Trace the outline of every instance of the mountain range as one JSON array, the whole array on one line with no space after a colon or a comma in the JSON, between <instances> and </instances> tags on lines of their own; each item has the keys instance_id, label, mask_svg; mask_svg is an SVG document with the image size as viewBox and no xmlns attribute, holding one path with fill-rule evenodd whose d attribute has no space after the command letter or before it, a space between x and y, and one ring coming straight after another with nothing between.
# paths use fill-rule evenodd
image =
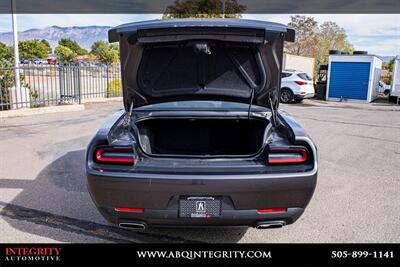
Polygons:
<instances>
[{"instance_id":1,"label":"mountain range","mask_svg":"<svg viewBox=\"0 0 400 267\"><path fill-rule=\"evenodd\" d=\"M38 39L44 39L48 40L53 49L57 46L58 41L63 38L69 38L76 41L79 45L89 50L91 46L95 41L102 40L107 41L108 36L107 35L108 30L112 27L108 26L78 26L66 27L52 26L41 29L32 29L21 32L19 32L18 36L19 40ZM13 36L12 32L0 32L0 42L4 43L8 45L12 45L13 40ZM384 64L386 63L395 57L391 56L380 56Z\"/></svg>"},{"instance_id":2,"label":"mountain range","mask_svg":"<svg viewBox=\"0 0 400 267\"><path fill-rule=\"evenodd\" d=\"M79 26L66 27L52 26L41 29L32 29L17 33L19 40L38 39L44 39L48 40L53 49L56 47L59 40L63 38L69 38L76 41L79 45L89 50L91 46L95 41L102 40L107 41L107 32L112 27L108 26L90 26L78 27ZM0 42L11 45L13 41L13 36L12 32L4 32L0 34Z\"/></svg>"}]
</instances>

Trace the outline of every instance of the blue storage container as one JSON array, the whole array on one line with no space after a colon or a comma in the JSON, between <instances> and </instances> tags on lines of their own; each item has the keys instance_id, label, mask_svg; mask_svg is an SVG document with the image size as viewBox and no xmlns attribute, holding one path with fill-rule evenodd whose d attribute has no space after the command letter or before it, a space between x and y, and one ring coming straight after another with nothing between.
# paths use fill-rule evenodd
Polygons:
<instances>
[{"instance_id":1,"label":"blue storage container","mask_svg":"<svg viewBox=\"0 0 400 267\"><path fill-rule=\"evenodd\" d=\"M378 93L377 89L380 78L382 63L380 59L375 56L369 55L330 55L329 62L327 92L327 100L348 100L370 102L375 99Z\"/></svg>"}]
</instances>

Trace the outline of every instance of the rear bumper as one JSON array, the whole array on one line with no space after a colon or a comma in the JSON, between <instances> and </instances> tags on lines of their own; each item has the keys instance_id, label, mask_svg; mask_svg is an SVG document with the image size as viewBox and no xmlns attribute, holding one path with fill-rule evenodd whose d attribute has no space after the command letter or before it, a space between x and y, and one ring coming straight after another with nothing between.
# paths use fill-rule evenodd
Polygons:
<instances>
[{"instance_id":1,"label":"rear bumper","mask_svg":"<svg viewBox=\"0 0 400 267\"><path fill-rule=\"evenodd\" d=\"M297 173L288 175L276 174L232 175L174 175L103 172L88 168L87 173L88 188L93 200L103 216L112 223L140 222L150 226L192 227L253 226L266 222L278 221L284 224L290 224L294 222L300 217L312 196L316 185L317 173L316 169L306 173ZM222 198L222 207L221 216L217 218L180 218L178 214L180 196L216 196ZM144 213L116 212L113 207L127 207L144 208ZM285 212L259 214L256 210L263 208L288 208Z\"/></svg>"},{"instance_id":2,"label":"rear bumper","mask_svg":"<svg viewBox=\"0 0 400 267\"><path fill-rule=\"evenodd\" d=\"M296 100L305 99L312 98L316 95L313 93L308 93L303 95L297 94L294 95L294 99Z\"/></svg>"}]
</instances>

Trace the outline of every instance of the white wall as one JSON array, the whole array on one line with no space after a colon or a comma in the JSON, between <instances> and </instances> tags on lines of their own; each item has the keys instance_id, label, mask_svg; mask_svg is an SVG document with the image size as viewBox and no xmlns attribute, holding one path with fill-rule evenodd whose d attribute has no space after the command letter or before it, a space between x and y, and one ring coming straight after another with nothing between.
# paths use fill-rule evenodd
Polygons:
<instances>
[{"instance_id":1,"label":"white wall","mask_svg":"<svg viewBox=\"0 0 400 267\"><path fill-rule=\"evenodd\" d=\"M391 89L391 95L400 97L400 56L397 56L395 60L395 62L392 76Z\"/></svg>"},{"instance_id":2,"label":"white wall","mask_svg":"<svg viewBox=\"0 0 400 267\"><path fill-rule=\"evenodd\" d=\"M377 57L374 56L371 65L370 75L369 86L368 98L368 102L370 102L377 98L378 94L378 86L381 76L382 65L382 61Z\"/></svg>"},{"instance_id":3,"label":"white wall","mask_svg":"<svg viewBox=\"0 0 400 267\"><path fill-rule=\"evenodd\" d=\"M315 62L314 58L300 56L288 54L284 54L283 61L283 69L301 71L306 73L312 78L313 78L314 72L314 66Z\"/></svg>"}]
</instances>

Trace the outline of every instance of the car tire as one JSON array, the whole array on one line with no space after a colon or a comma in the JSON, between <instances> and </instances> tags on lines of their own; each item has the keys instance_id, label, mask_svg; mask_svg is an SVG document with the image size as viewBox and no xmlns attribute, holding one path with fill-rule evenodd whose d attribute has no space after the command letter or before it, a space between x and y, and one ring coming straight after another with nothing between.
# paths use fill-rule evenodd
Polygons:
<instances>
[{"instance_id":1,"label":"car tire","mask_svg":"<svg viewBox=\"0 0 400 267\"><path fill-rule=\"evenodd\" d=\"M390 92L390 91L391 90L388 89L384 90L383 94L386 96L389 96Z\"/></svg>"},{"instance_id":2,"label":"car tire","mask_svg":"<svg viewBox=\"0 0 400 267\"><path fill-rule=\"evenodd\" d=\"M397 103L397 97L395 96L391 96L389 93L388 100L388 101L393 103Z\"/></svg>"},{"instance_id":3,"label":"car tire","mask_svg":"<svg viewBox=\"0 0 400 267\"><path fill-rule=\"evenodd\" d=\"M289 102L293 101L293 92L289 89L283 89L281 90L280 101L283 103L291 103Z\"/></svg>"}]
</instances>

